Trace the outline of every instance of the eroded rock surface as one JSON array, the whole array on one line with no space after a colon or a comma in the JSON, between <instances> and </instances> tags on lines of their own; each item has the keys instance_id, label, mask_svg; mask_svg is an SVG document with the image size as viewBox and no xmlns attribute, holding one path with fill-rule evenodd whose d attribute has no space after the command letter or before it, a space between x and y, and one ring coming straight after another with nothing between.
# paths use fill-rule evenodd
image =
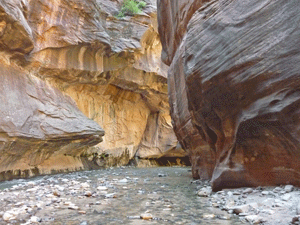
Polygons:
<instances>
[{"instance_id":1,"label":"eroded rock surface","mask_svg":"<svg viewBox=\"0 0 300 225\"><path fill-rule=\"evenodd\" d=\"M79 155L89 147L101 142L104 132L98 124L84 116L71 99L63 95L59 90L48 85L44 82L36 77L25 73L17 67L1 65L0 72L1 73L0 80L1 86L0 93L1 97L0 118L0 151L1 155L0 162L0 180L8 179L16 177L26 177L54 171L76 170L85 168Z\"/></svg>"},{"instance_id":2,"label":"eroded rock surface","mask_svg":"<svg viewBox=\"0 0 300 225\"><path fill-rule=\"evenodd\" d=\"M159 17L160 33L162 37L164 61L170 65L169 76L169 88L171 111L175 131L183 146L189 150L193 167L193 177L211 178L214 190L230 187L269 185L288 183L300 185L299 174L300 170L299 133L299 60L299 30L296 25L300 19L299 14L299 3L295 1L232 1L220 0L199 4L202 1L191 1L198 4L196 8L184 6L182 1L157 1L162 8ZM180 43L170 38L170 28L172 33L180 33ZM182 26L175 26L173 31L167 24L173 22L169 19L181 22ZM163 12L168 12L172 17L164 18ZM184 132L187 127L191 127L188 132Z\"/></svg>"},{"instance_id":3,"label":"eroded rock surface","mask_svg":"<svg viewBox=\"0 0 300 225\"><path fill-rule=\"evenodd\" d=\"M132 17L116 18L122 1L100 1L76 0L72 1L62 1L58 4L54 4L47 1L29 1L29 16L34 34L35 47L32 54L32 61L38 65L32 63L30 67L34 69L38 68L39 75L72 97L86 116L94 120L104 128L106 134L103 142L90 151L99 155L104 152L117 158L126 155L126 159L130 160L135 156L142 158L158 158L164 156L166 152L176 148L178 142L172 128L167 95L167 66L163 64L160 58L162 48L157 30L156 5L155 1L147 1L147 5L142 14L136 15ZM185 155L185 151L181 151L181 156Z\"/></svg>"},{"instance_id":4,"label":"eroded rock surface","mask_svg":"<svg viewBox=\"0 0 300 225\"><path fill-rule=\"evenodd\" d=\"M160 60L161 45L157 29L156 1L148 1L142 13L132 17L116 18L123 1L101 0L64 0L60 1L22 0L15 0L7 2L0 2L0 39L2 83L1 99L3 117L2 121L3 139L3 152L0 171L9 171L9 175L3 175L4 179L11 176L28 176L21 171L29 170L28 174L45 173L53 171L74 170L89 166L85 159L100 167L103 163L102 159L109 155L113 156L109 161L109 165L126 164L135 156L142 158L158 158L166 155L180 157L186 154L179 146L172 128L167 95L167 66ZM106 133L103 142L99 143L104 133L102 127ZM16 169L20 172L11 172ZM65 96L70 96L74 101Z\"/></svg>"}]
</instances>

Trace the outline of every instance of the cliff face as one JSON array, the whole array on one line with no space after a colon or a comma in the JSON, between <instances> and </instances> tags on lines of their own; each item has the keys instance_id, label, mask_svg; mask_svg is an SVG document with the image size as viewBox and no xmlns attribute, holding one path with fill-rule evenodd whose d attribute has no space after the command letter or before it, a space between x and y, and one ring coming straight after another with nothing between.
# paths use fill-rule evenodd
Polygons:
<instances>
[{"instance_id":1,"label":"cliff face","mask_svg":"<svg viewBox=\"0 0 300 225\"><path fill-rule=\"evenodd\" d=\"M161 46L157 28L156 1L148 1L143 13L131 17L127 16L121 19L116 17L121 7L122 1L110 0L63 0L59 1L27 0L15 0L7 2L0 2L1 17L0 22L1 97L0 119L1 139L1 170L5 179L15 176L24 176L55 171L74 170L88 167L87 158L100 167L102 158L108 154L119 160L112 160L110 165L125 164L135 156L142 158L156 158L164 156L185 156L185 152L180 148L172 128L167 97L167 66L160 61Z\"/></svg>"},{"instance_id":2,"label":"cliff face","mask_svg":"<svg viewBox=\"0 0 300 225\"><path fill-rule=\"evenodd\" d=\"M170 65L169 74L169 90L172 119L175 131L182 145L188 150L191 157L194 177L211 178L214 190L230 187L269 185L288 183L299 185L300 160L299 105L300 101L299 86L299 58L300 54L299 41L299 30L296 25L300 21L298 1L261 1L239 0L235 1L217 0L206 3L199 1L164 1L158 0L159 10L158 16L159 28L163 45L163 60ZM178 33L179 40L171 37ZM175 27L168 26L175 21Z\"/></svg>"},{"instance_id":3,"label":"cliff face","mask_svg":"<svg viewBox=\"0 0 300 225\"><path fill-rule=\"evenodd\" d=\"M34 49L34 45L32 31L28 24L24 7L19 0L11 3L0 3L1 17L1 31L0 44L1 54L0 59L1 63L0 116L0 150L1 154L0 163L0 180L9 179L15 177L26 177L43 173L49 173L52 171L61 171L82 169L84 165L79 155L89 147L101 142L104 132L98 124L84 116L79 110L71 99L65 96L56 88L51 86L44 81L35 76L28 70L21 67L26 65L26 58L30 52ZM59 155L60 161L57 161Z\"/></svg>"}]
</instances>

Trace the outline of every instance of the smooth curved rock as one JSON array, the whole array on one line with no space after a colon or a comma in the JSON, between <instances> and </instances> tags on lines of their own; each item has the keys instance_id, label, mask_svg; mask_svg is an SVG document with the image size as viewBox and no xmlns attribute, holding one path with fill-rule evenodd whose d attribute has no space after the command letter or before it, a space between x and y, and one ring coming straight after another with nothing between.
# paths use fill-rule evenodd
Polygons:
<instances>
[{"instance_id":1,"label":"smooth curved rock","mask_svg":"<svg viewBox=\"0 0 300 225\"><path fill-rule=\"evenodd\" d=\"M62 1L58 3L30 0L29 5L29 11L28 15L34 35L34 41L35 47L31 55L32 57L31 69L37 71L38 75L72 97L76 102L85 115L99 123L106 132L105 140L93 149L90 153L101 155L105 153L118 158L125 154L128 160L134 157L147 158L159 158L176 147L178 143L170 122L167 88L167 66L162 62L160 57L162 49L157 28L156 1L147 1L147 5L142 13L132 17L128 16L121 19L116 18L122 2L108 0L100 1L82 0ZM186 152L182 151L180 156L185 156Z\"/></svg>"},{"instance_id":2,"label":"smooth curved rock","mask_svg":"<svg viewBox=\"0 0 300 225\"><path fill-rule=\"evenodd\" d=\"M1 86L0 93L0 151L1 156L0 161L0 180L21 177L26 177L55 171L76 170L85 168L80 158L80 154L89 147L101 142L104 132L98 124L84 116L79 110L71 99L63 95L58 89L51 87L44 82L34 76L28 75L23 71L13 66L8 67L2 64L0 71L1 74L0 79ZM72 165L61 163L71 161ZM59 159L61 162L54 162Z\"/></svg>"},{"instance_id":3,"label":"smooth curved rock","mask_svg":"<svg viewBox=\"0 0 300 225\"><path fill-rule=\"evenodd\" d=\"M146 158L158 158L166 156L184 157L187 153L180 149L170 121L167 91L167 66L159 59L162 49L157 29L156 0L147 0L147 5L140 14L120 19L116 17L123 1L115 0L67 0L55 1L33 0L0 1L1 18L0 23L0 62L3 74L0 79L6 79L2 83L3 120L0 127L3 131L3 155L0 169L3 173L1 180L13 177L24 177L40 173L48 173L103 166L102 159L110 154L109 166L128 163L133 157ZM106 131L106 135L101 143L103 132L102 128ZM5 96L10 93L15 100ZM69 95L75 102L64 96ZM14 74L8 79L9 74Z\"/></svg>"},{"instance_id":4,"label":"smooth curved rock","mask_svg":"<svg viewBox=\"0 0 300 225\"><path fill-rule=\"evenodd\" d=\"M185 118L191 117L192 123L202 137L202 142L198 140L193 141L193 146L187 148L192 152L196 152L198 148L205 148L209 145L211 154L215 160L209 168L214 167L211 177L214 190L231 187L266 185L273 185L287 183L299 185L300 160L299 111L299 59L300 53L298 24L300 19L299 1L266 0L262 1L231 1L221 0L208 2L191 15L186 16L191 18L181 43L172 62L169 73L171 86L170 93L170 103L174 105L171 115L175 124L175 131L180 140L186 139L180 131L186 124ZM200 177L210 161L206 159L196 165L203 169L198 170ZM173 56L167 46L163 44L170 60ZM161 21L162 36L167 29ZM178 111L180 107L184 108L185 112ZM173 14L178 19L178 12Z\"/></svg>"}]
</instances>

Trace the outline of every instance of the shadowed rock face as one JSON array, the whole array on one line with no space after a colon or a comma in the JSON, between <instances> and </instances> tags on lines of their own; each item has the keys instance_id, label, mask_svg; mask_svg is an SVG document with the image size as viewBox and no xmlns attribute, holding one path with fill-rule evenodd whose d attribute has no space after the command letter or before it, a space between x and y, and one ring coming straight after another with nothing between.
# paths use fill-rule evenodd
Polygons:
<instances>
[{"instance_id":1,"label":"shadowed rock face","mask_svg":"<svg viewBox=\"0 0 300 225\"><path fill-rule=\"evenodd\" d=\"M126 164L135 156L142 158L158 158L164 156L181 157L187 155L179 146L172 128L167 95L167 66L160 60L161 45L157 29L156 0L147 0L147 6L141 14L120 19L116 18L123 1L109 0L63 0L59 1L27 0L0 1L0 46L1 82L0 99L2 104L0 111L3 115L0 119L1 139L0 179L31 176L35 174L88 168L100 160L96 156L109 154L114 156L119 162L110 161L111 165ZM101 143L104 132L102 128L106 131L106 135Z\"/></svg>"},{"instance_id":2,"label":"shadowed rock face","mask_svg":"<svg viewBox=\"0 0 300 225\"><path fill-rule=\"evenodd\" d=\"M279 0L271 1L223 1L219 0L207 3L197 10L191 10L184 16L191 18L188 23L186 33L183 29L181 45L173 43L176 48L175 54L169 52L169 47L164 44L165 61L171 65L169 71L169 87L171 114L176 134L185 147L189 150L193 167L193 176L206 178L207 173L211 179L214 190L230 187L269 185L288 183L300 186L300 159L299 106L300 102L299 81L299 65L300 48L298 23L300 19L300 10L298 1L283 1ZM158 2L176 17L185 8L169 9L168 4L164 5L164 0ZM166 22L159 21L162 40L166 39L169 27L165 27ZM189 132L183 132L187 126L193 127ZM173 1L176 6L181 1ZM190 140L191 144L183 144Z\"/></svg>"}]
</instances>

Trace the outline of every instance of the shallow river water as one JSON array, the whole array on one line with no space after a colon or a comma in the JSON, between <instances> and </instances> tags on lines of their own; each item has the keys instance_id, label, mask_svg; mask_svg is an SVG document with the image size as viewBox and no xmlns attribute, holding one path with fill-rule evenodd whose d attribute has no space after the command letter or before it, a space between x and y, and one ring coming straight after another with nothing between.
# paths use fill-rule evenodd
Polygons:
<instances>
[{"instance_id":1,"label":"shallow river water","mask_svg":"<svg viewBox=\"0 0 300 225\"><path fill-rule=\"evenodd\" d=\"M0 224L33 224L37 222L41 224L76 224L80 225L95 224L190 224L243 224L235 217L224 219L220 212L209 206L209 199L196 196L200 187L198 182L193 181L189 167L171 167L143 168L125 167L104 170L89 171L38 177L27 180L16 180L0 183L0 209L2 218ZM140 219L145 214L153 218L149 220ZM13 217L5 221L10 215ZM7 213L8 217L2 216ZM214 214L214 218L209 217Z\"/></svg>"}]
</instances>

